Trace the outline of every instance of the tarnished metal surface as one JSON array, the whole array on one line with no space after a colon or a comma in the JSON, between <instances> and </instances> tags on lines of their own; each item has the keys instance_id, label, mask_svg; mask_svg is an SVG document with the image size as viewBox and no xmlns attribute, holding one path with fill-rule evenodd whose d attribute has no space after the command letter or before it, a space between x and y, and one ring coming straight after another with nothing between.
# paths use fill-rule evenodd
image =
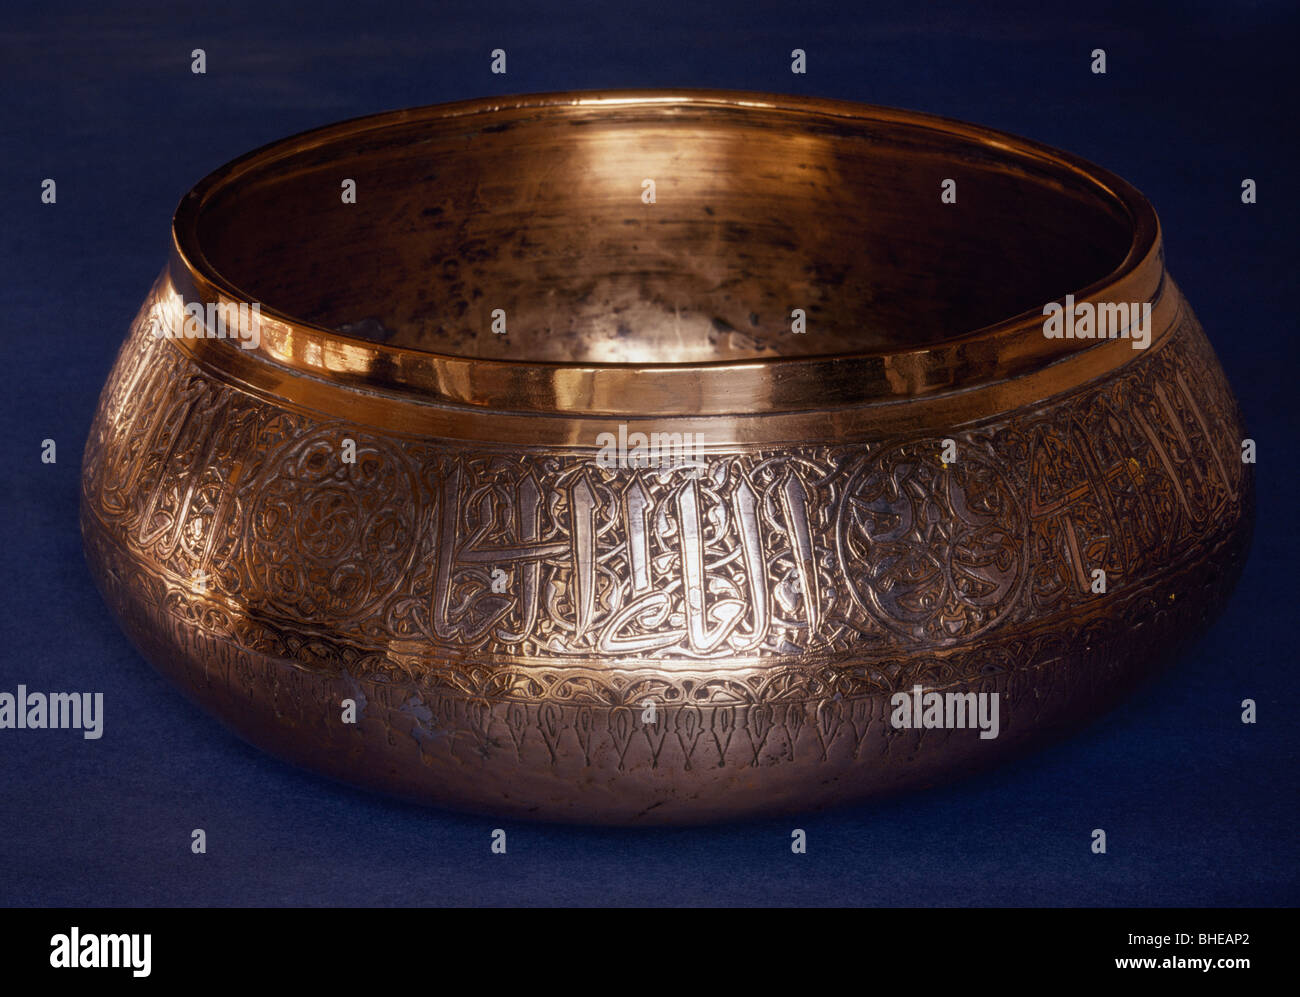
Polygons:
<instances>
[{"instance_id":1,"label":"tarnished metal surface","mask_svg":"<svg viewBox=\"0 0 1300 997\"><path fill-rule=\"evenodd\" d=\"M498 98L364 119L285 140L207 178L177 211L174 255L142 309L102 397L85 459L82 522L88 558L106 600L149 660L249 740L318 771L427 802L546 819L627 823L692 822L813 807L930 782L1000 758L1093 715L1195 636L1228 597L1248 545L1254 493L1234 400L1202 331L1164 270L1155 213L1127 183L1062 153L951 121L830 101L687 92ZM1042 306L1070 292L1080 301L1150 303L1150 345L1046 338ZM917 688L999 696L998 737L966 729L899 729L891 697ZM186 303L259 302L258 342L184 337ZM673 459L637 460L638 433ZM606 460L612 440L633 449L621 466ZM957 203L940 200L942 179L957 179ZM356 203L339 198L343 179L356 181Z\"/></svg>"}]
</instances>

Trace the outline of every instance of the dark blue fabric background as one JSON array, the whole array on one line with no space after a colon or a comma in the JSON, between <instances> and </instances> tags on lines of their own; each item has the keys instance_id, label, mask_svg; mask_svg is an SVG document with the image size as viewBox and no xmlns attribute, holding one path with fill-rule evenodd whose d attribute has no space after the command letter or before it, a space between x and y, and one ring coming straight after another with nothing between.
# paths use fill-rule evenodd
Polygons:
<instances>
[{"instance_id":1,"label":"dark blue fabric background","mask_svg":"<svg viewBox=\"0 0 1300 997\"><path fill-rule=\"evenodd\" d=\"M89 742L73 732L0 732L0 904L458 904L1291 905L1297 901L1296 665L1296 391L1295 4L1080 5L1042 3L987 12L958 6L664 3L457 4L273 4L226 0L207 9L158 4L5 5L2 60L0 474L3 593L0 687L105 692L106 736ZM1011 131L1079 153L1133 181L1161 213L1170 267L1196 309L1240 398L1259 449L1257 535L1246 573L1227 612L1179 666L1074 740L956 786L825 815L705 829L629 832L507 823L509 855L489 854L491 821L395 804L292 769L246 746L183 699L133 652L94 590L82 557L76 514L80 454L98 393L129 323L165 258L171 210L192 183L233 156L303 129L374 111L498 93L637 86L705 86L816 94L931 111ZM509 75L490 75L488 52L508 49ZM791 827L808 830L808 855L790 854ZM39 203L42 178L58 180L58 206ZM1088 72L1089 51L1107 49L1108 75ZM788 72L793 47L808 50L808 75ZM1089 831L1107 829L1109 854L1091 855ZM1240 204L1241 178L1258 181L1259 204ZM190 854L190 829L207 829L208 854ZM1242 726L1239 702L1258 700L1259 724ZM192 48L207 49L208 75L189 73ZM57 440L58 464L39 462L40 440Z\"/></svg>"}]
</instances>

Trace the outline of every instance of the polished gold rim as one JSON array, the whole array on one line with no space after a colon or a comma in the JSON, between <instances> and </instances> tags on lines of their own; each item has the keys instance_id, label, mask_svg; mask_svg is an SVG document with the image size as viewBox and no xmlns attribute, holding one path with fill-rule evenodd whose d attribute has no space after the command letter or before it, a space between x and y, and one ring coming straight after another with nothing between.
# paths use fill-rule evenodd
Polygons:
<instances>
[{"instance_id":1,"label":"polished gold rim","mask_svg":"<svg viewBox=\"0 0 1300 997\"><path fill-rule=\"evenodd\" d=\"M534 362L463 357L379 344L315 325L263 307L261 344L249 357L227 341L176 341L201 363L226 369L235 380L295 404L294 378L408 398L421 403L519 413L675 417L792 413L901 401L982 388L1055 366L1054 383L1060 384L1064 366L1071 369L1066 379L1075 385L1132 360L1135 352L1122 340L1101 341L1085 349L1043 338L1040 313L1026 312L919 349L715 362L652 364ZM618 114L672 106L695 111L722 108L790 115L795 123L841 118L906 127L926 142L976 145L999 158L999 168L1044 171L1087 187L1127 219L1132 238L1124 261L1106 277L1074 292L1077 301L1148 301L1153 303L1153 346L1177 321L1176 295L1167 294L1158 221L1149 203L1129 183L1070 154L999 132L930 115L832 100L719 91L626 92L550 94L468 101L359 118L274 143L237 160L206 177L183 200L175 215L169 276L176 293L187 301L238 302L251 299L212 266L201 244L197 222L206 205L241 179L311 150L426 121L482 116L501 121L539 115Z\"/></svg>"}]
</instances>

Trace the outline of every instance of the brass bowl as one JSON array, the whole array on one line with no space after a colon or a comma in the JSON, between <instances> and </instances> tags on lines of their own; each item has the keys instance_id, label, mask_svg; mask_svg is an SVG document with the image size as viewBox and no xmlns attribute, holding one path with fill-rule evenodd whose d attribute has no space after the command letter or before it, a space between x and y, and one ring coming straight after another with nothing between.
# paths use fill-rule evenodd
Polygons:
<instances>
[{"instance_id":1,"label":"brass bowl","mask_svg":"<svg viewBox=\"0 0 1300 997\"><path fill-rule=\"evenodd\" d=\"M141 652L186 693L253 743L315 771L427 803L539 819L633 824L697 822L808 809L933 782L1001 758L1092 717L1199 634L1227 600L1248 547L1254 498L1236 403L1211 347L1165 267L1155 212L1128 183L1072 156L1012 136L935 117L827 100L706 91L539 95L471 101L364 118L300 135L245 156L201 181L175 213L171 259L142 307L103 393L84 460L81 521L88 561L105 599ZM900 708L943 702L998 704L999 726L937 726ZM1106 338L1050 338L1052 317L1082 321L1091 307Z\"/></svg>"}]
</instances>

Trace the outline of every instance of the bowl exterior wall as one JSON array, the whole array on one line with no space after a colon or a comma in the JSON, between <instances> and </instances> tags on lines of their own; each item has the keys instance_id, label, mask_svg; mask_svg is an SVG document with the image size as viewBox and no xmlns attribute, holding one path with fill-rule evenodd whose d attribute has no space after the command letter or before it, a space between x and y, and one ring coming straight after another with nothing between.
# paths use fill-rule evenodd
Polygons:
<instances>
[{"instance_id":1,"label":"bowl exterior wall","mask_svg":"<svg viewBox=\"0 0 1300 997\"><path fill-rule=\"evenodd\" d=\"M841 443L828 413L825 438L692 448L661 439L654 466L608 466L596 446L493 445L491 412L481 415L482 439L435 438L389 431L254 391L156 334L169 290L165 275L145 303L103 392L84 460L81 522L88 564L108 605L148 661L248 741L316 772L425 803L535 819L622 824L689 823L806 810L940 781L996 761L1093 717L1198 636L1227 601L1248 549L1253 513L1253 469L1242 462L1239 410L1209 343L1181 297L1173 330L1110 374L1007 412L972 408L962 420ZM981 737L975 714L959 729L905 723L916 691L998 695L997 737Z\"/></svg>"}]
</instances>

